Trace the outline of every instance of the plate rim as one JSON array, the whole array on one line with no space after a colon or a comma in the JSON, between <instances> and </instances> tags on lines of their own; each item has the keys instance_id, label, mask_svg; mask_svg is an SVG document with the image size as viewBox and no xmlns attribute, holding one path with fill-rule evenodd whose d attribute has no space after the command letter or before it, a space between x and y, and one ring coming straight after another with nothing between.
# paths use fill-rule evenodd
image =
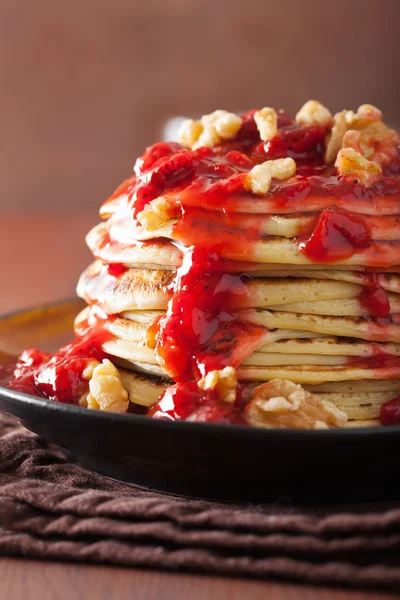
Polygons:
<instances>
[{"instance_id":1,"label":"plate rim","mask_svg":"<svg viewBox=\"0 0 400 600\"><path fill-rule=\"evenodd\" d=\"M48 400L8 388L0 384L0 395L11 401L46 411L80 415L85 419L97 419L127 423L131 422L136 424L174 431L183 429L213 434L243 435L255 437L270 437L283 436L287 438L298 437L302 439L308 439L312 435L314 440L339 437L388 437L392 435L400 435L400 425L380 426L353 428L334 428L327 430L295 429L281 428L262 428L240 425L201 422L181 421L176 421L165 419L155 419L139 414L111 412L90 409L75 405ZM0 315L0 322L19 315L34 311L60 307L64 305L74 303L78 304L81 300L74 297L15 310Z\"/></svg>"}]
</instances>

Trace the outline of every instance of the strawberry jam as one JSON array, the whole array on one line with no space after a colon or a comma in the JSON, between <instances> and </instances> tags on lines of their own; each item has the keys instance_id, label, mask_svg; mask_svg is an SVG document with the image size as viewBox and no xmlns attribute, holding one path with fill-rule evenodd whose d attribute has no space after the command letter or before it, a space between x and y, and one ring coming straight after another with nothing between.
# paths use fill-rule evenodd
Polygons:
<instances>
[{"instance_id":1,"label":"strawberry jam","mask_svg":"<svg viewBox=\"0 0 400 600\"><path fill-rule=\"evenodd\" d=\"M301 241L299 247L304 254L314 262L327 263L341 261L351 257L358 250L369 247L371 237L367 226L365 220L352 213L346 211L329 209L322 212L319 216L313 232L307 241Z\"/></svg>"},{"instance_id":2,"label":"strawberry jam","mask_svg":"<svg viewBox=\"0 0 400 600\"><path fill-rule=\"evenodd\" d=\"M388 318L390 315L390 303L387 292L379 284L370 284L363 288L359 296L360 304L368 310L369 315L380 318Z\"/></svg>"},{"instance_id":3,"label":"strawberry jam","mask_svg":"<svg viewBox=\"0 0 400 600\"><path fill-rule=\"evenodd\" d=\"M246 356L254 350L265 333L265 329L239 322L231 310L235 297L247 294L247 289L240 276L223 273L224 261L219 257L217 245L213 250L199 246L192 246L186 251L182 265L178 270L171 299L166 314L159 322L159 331L157 339L156 354L167 372L175 381L179 382L196 380L210 370L222 369L226 366L238 366Z\"/></svg>"},{"instance_id":4,"label":"strawberry jam","mask_svg":"<svg viewBox=\"0 0 400 600\"><path fill-rule=\"evenodd\" d=\"M168 420L187 420L195 422L206 422L240 424L246 424L243 414L244 405L241 392L243 391L239 385L238 389L236 402L232 404L220 401L219 394L214 390L203 391L199 389L196 383L179 383L168 388L161 397L159 401L149 410L149 416Z\"/></svg>"},{"instance_id":5,"label":"strawberry jam","mask_svg":"<svg viewBox=\"0 0 400 600\"><path fill-rule=\"evenodd\" d=\"M123 265L119 263L111 263L107 265L107 268L108 274L116 278L118 278L122 275L127 271L128 271L128 268Z\"/></svg>"},{"instance_id":6,"label":"strawberry jam","mask_svg":"<svg viewBox=\"0 0 400 600\"><path fill-rule=\"evenodd\" d=\"M399 396L385 403L381 407L380 414L380 418L382 425L400 425L400 396Z\"/></svg>"},{"instance_id":7,"label":"strawberry jam","mask_svg":"<svg viewBox=\"0 0 400 600\"><path fill-rule=\"evenodd\" d=\"M83 378L83 373L91 359L102 360L106 355L101 349L101 345L109 336L104 332L95 334L91 331L85 335L77 338L69 344L61 348L54 355L34 349L25 350L19 358L9 385L12 389L65 403L77 403L84 392L88 390L88 382Z\"/></svg>"}]
</instances>

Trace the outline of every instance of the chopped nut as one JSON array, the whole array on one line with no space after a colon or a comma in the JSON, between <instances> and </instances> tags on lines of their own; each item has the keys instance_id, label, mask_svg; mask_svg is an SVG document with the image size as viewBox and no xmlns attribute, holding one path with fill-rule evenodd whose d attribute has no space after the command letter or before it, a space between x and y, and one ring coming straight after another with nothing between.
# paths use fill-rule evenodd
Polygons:
<instances>
[{"instance_id":1,"label":"chopped nut","mask_svg":"<svg viewBox=\"0 0 400 600\"><path fill-rule=\"evenodd\" d=\"M371 158L374 153L370 148L379 141L385 140L385 149L384 153L385 157L390 154L389 161L393 156L393 146L398 144L398 138L396 133L388 128L381 120L383 115L380 110L373 106L368 104L364 104L359 107L356 113L348 110L335 114L333 125L331 132L327 137L326 143L325 162L329 163L334 161L339 150L344 147L349 147L344 145L346 138L348 141L347 133L351 130L360 131L361 137L359 141L360 145L357 149L365 158Z\"/></svg>"},{"instance_id":2,"label":"chopped nut","mask_svg":"<svg viewBox=\"0 0 400 600\"><path fill-rule=\"evenodd\" d=\"M236 400L237 377L236 371L232 366L228 366L221 370L216 370L208 372L203 378L198 381L198 387L203 390L212 390L216 389L220 396L221 400L232 404Z\"/></svg>"},{"instance_id":3,"label":"chopped nut","mask_svg":"<svg viewBox=\"0 0 400 600\"><path fill-rule=\"evenodd\" d=\"M199 138L203 131L203 126L201 122L197 120L187 119L182 124L178 133L178 141L183 145L189 148L192 148Z\"/></svg>"},{"instance_id":4,"label":"chopped nut","mask_svg":"<svg viewBox=\"0 0 400 600\"><path fill-rule=\"evenodd\" d=\"M269 190L271 185L272 178L269 166L267 166L269 161L265 162L252 168L246 177L244 181L245 189L248 191L258 195L262 195L267 194Z\"/></svg>"},{"instance_id":5,"label":"chopped nut","mask_svg":"<svg viewBox=\"0 0 400 600\"><path fill-rule=\"evenodd\" d=\"M330 163L335 161L338 152L342 146L343 139L346 132L349 128L349 120L351 121L353 117L349 114L355 115L350 111L344 110L335 114L333 118L333 126L330 134L328 135L326 143L325 159L325 163Z\"/></svg>"},{"instance_id":6,"label":"chopped nut","mask_svg":"<svg viewBox=\"0 0 400 600\"><path fill-rule=\"evenodd\" d=\"M382 121L373 122L359 130L351 130L346 133L343 140L342 148L352 148L361 154L366 159L372 160L381 165L387 164L397 155L397 151L399 144L399 137L396 131L389 129Z\"/></svg>"},{"instance_id":7,"label":"chopped nut","mask_svg":"<svg viewBox=\"0 0 400 600\"><path fill-rule=\"evenodd\" d=\"M126 412L129 405L129 401L128 394L123 385L118 370L108 359L104 359L102 363L99 364L94 368L92 376L89 382L90 393L86 396L87 408L118 412Z\"/></svg>"},{"instance_id":8,"label":"chopped nut","mask_svg":"<svg viewBox=\"0 0 400 600\"><path fill-rule=\"evenodd\" d=\"M192 147L192 151L202 147L207 147L211 148L219 144L221 140L217 133L217 132L214 126L209 126L208 128L204 129L202 133L196 142Z\"/></svg>"},{"instance_id":9,"label":"chopped nut","mask_svg":"<svg viewBox=\"0 0 400 600\"><path fill-rule=\"evenodd\" d=\"M381 167L377 162L371 161L363 157L361 153L351 148L345 148L340 150L337 156L336 165L340 175L354 177L362 184L367 187L371 185L381 177Z\"/></svg>"},{"instance_id":10,"label":"chopped nut","mask_svg":"<svg viewBox=\"0 0 400 600\"><path fill-rule=\"evenodd\" d=\"M196 120L187 120L182 123L178 136L180 143L190 149L195 150L203 146L212 147L219 144L223 140L227 140L233 138L242 126L242 119L237 115L224 110L217 110L212 113L203 116L200 121Z\"/></svg>"},{"instance_id":11,"label":"chopped nut","mask_svg":"<svg viewBox=\"0 0 400 600\"><path fill-rule=\"evenodd\" d=\"M82 374L83 379L89 380L92 378L94 369L101 363L95 359L91 359L88 363Z\"/></svg>"},{"instance_id":12,"label":"chopped nut","mask_svg":"<svg viewBox=\"0 0 400 600\"><path fill-rule=\"evenodd\" d=\"M268 141L272 139L277 133L277 127L278 117L277 113L273 108L265 107L259 111L255 111L254 118L258 130L260 134L260 139L264 141Z\"/></svg>"},{"instance_id":13,"label":"chopped nut","mask_svg":"<svg viewBox=\"0 0 400 600\"><path fill-rule=\"evenodd\" d=\"M320 103L314 100L309 100L311 101L306 102L298 112L296 116L296 123L303 125L310 125L317 124L325 126L330 124L332 120L332 116L329 110L324 106Z\"/></svg>"},{"instance_id":14,"label":"chopped nut","mask_svg":"<svg viewBox=\"0 0 400 600\"><path fill-rule=\"evenodd\" d=\"M382 118L382 112L377 108L372 105L368 104L364 104L359 107L356 114L355 114L351 123L350 123L352 127L363 127L370 124L374 122L380 121Z\"/></svg>"},{"instance_id":15,"label":"chopped nut","mask_svg":"<svg viewBox=\"0 0 400 600\"><path fill-rule=\"evenodd\" d=\"M143 210L137 214L137 221L148 231L154 231L167 222L173 215L173 207L169 201L161 195L147 204Z\"/></svg>"},{"instance_id":16,"label":"chopped nut","mask_svg":"<svg viewBox=\"0 0 400 600\"><path fill-rule=\"evenodd\" d=\"M213 127L220 138L225 140L233 138L237 133L241 127L242 123L242 119L237 115L224 110L217 110L208 115L204 115L201 120L201 122L205 130Z\"/></svg>"},{"instance_id":17,"label":"chopped nut","mask_svg":"<svg viewBox=\"0 0 400 600\"><path fill-rule=\"evenodd\" d=\"M246 190L258 195L263 195L269 192L271 184L272 178L284 180L294 175L296 171L296 162L291 158L284 158L282 159L270 160L254 167L247 175L244 182L245 188Z\"/></svg>"},{"instance_id":18,"label":"chopped nut","mask_svg":"<svg viewBox=\"0 0 400 600\"><path fill-rule=\"evenodd\" d=\"M305 390L299 385L289 381L276 379L261 385L254 389L252 399L245 409L246 418L250 424L257 427L274 428L315 429L324 429L332 427L343 427L347 420L347 415L329 402L320 400L317 396Z\"/></svg>"}]
</instances>

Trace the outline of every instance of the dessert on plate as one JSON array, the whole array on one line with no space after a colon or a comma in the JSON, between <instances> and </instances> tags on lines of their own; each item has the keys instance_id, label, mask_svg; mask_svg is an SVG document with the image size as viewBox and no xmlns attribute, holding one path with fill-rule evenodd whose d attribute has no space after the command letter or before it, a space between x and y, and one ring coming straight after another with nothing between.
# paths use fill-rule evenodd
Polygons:
<instances>
[{"instance_id":1,"label":"dessert on plate","mask_svg":"<svg viewBox=\"0 0 400 600\"><path fill-rule=\"evenodd\" d=\"M88 306L75 318L76 339L53 356L31 349L22 353L9 386L61 402L73 403L99 410L142 413L152 418L242 424L252 426L320 429L400 423L400 176L399 135L383 123L381 111L365 103L356 111L344 110L334 115L318 101L308 101L293 118L282 111L266 107L239 115L221 110L183 123L178 142L153 144L136 162L133 173L101 207L102 222L87 234L87 242L95 260L80 277L77 290Z\"/></svg>"}]
</instances>

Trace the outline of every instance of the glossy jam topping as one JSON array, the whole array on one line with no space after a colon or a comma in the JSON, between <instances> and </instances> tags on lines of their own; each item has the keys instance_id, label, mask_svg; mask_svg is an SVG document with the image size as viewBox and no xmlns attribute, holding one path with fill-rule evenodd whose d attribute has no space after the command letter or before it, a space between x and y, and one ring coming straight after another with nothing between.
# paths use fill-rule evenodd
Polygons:
<instances>
[{"instance_id":1,"label":"glossy jam topping","mask_svg":"<svg viewBox=\"0 0 400 600\"><path fill-rule=\"evenodd\" d=\"M335 209L329 209L322 212L319 216L314 229L310 237L306 240L300 242L299 247L302 252L313 262L326 263L331 263L345 260L353 255L358 250L366 248L369 246L371 238L369 230L365 220L354 214L346 211Z\"/></svg>"},{"instance_id":2,"label":"glossy jam topping","mask_svg":"<svg viewBox=\"0 0 400 600\"><path fill-rule=\"evenodd\" d=\"M83 373L91 359L102 360L107 356L101 349L101 345L110 337L106 331L90 332L77 338L67 345L61 348L54 355L34 349L25 350L19 358L9 385L12 389L65 403L78 403L81 396L88 391L88 383L83 377Z\"/></svg>"},{"instance_id":3,"label":"glossy jam topping","mask_svg":"<svg viewBox=\"0 0 400 600\"><path fill-rule=\"evenodd\" d=\"M247 288L240 276L223 273L224 262L218 254L218 245L213 248L192 245L185 253L182 266L178 269L173 292L166 314L159 322L159 332L157 337L156 354L169 375L177 382L196 380L208 371L221 369L227 366L239 366L243 359L259 344L259 340L266 334L265 329L240 322L231 310L235 297L247 294Z\"/></svg>"},{"instance_id":4,"label":"glossy jam topping","mask_svg":"<svg viewBox=\"0 0 400 600\"><path fill-rule=\"evenodd\" d=\"M385 403L381 407L380 414L380 418L382 425L400 425L400 396L399 396Z\"/></svg>"},{"instance_id":5,"label":"glossy jam topping","mask_svg":"<svg viewBox=\"0 0 400 600\"><path fill-rule=\"evenodd\" d=\"M243 410L244 406L241 393L241 388L239 387L236 400L234 404L221 401L217 392L212 390L205 391L200 390L195 383L177 383L166 390L159 400L149 411L149 416L168 420L189 420L195 422L232 423L233 424L246 424L243 414Z\"/></svg>"},{"instance_id":6,"label":"glossy jam topping","mask_svg":"<svg viewBox=\"0 0 400 600\"><path fill-rule=\"evenodd\" d=\"M118 263L109 263L111 264L107 264L107 270L108 274L116 278L118 278L122 275L129 269L122 264Z\"/></svg>"},{"instance_id":7,"label":"glossy jam topping","mask_svg":"<svg viewBox=\"0 0 400 600\"><path fill-rule=\"evenodd\" d=\"M361 305L368 310L369 315L380 318L388 318L390 315L390 303L387 292L377 283L371 283L364 287L360 293L359 300Z\"/></svg>"},{"instance_id":8,"label":"glossy jam topping","mask_svg":"<svg viewBox=\"0 0 400 600\"><path fill-rule=\"evenodd\" d=\"M320 125L314 125L299 127L293 124L289 124L280 128L278 134L274 138L263 145L263 149L267 159L274 159L288 157L294 158L300 165L303 161L308 167L311 164L321 164L324 150L324 142L326 135L326 129Z\"/></svg>"}]
</instances>

